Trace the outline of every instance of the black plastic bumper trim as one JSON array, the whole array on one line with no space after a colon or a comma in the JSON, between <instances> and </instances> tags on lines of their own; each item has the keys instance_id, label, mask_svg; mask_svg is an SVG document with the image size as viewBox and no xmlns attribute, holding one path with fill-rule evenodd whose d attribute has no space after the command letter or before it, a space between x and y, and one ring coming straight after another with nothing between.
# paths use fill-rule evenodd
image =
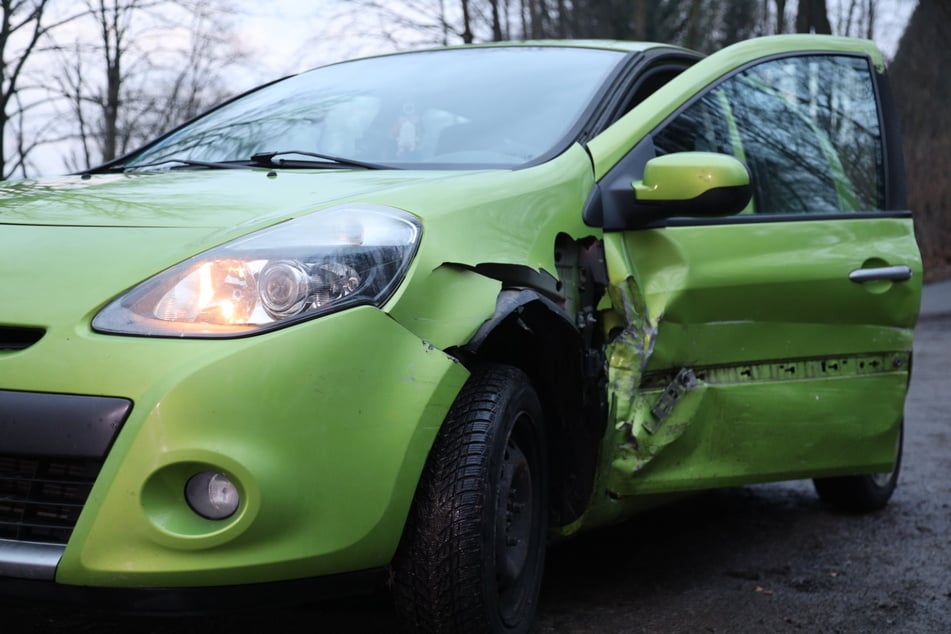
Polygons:
<instances>
[{"instance_id":1,"label":"black plastic bumper trim","mask_svg":"<svg viewBox=\"0 0 951 634\"><path fill-rule=\"evenodd\" d=\"M368 594L383 589L386 579L386 569L381 568L348 573L294 580L242 585L186 588L119 588L76 586L50 582L0 577L0 599L108 610L121 613L142 615L155 614L207 614L215 611L213 606L238 606L249 609L265 606L292 606L317 600L336 599Z\"/></svg>"},{"instance_id":2,"label":"black plastic bumper trim","mask_svg":"<svg viewBox=\"0 0 951 634\"><path fill-rule=\"evenodd\" d=\"M123 398L0 390L0 454L103 458L119 429L131 410L132 402Z\"/></svg>"},{"instance_id":3,"label":"black plastic bumper trim","mask_svg":"<svg viewBox=\"0 0 951 634\"><path fill-rule=\"evenodd\" d=\"M41 328L5 326L0 326L0 352L13 352L23 350L30 347L41 339L45 333L45 330Z\"/></svg>"}]
</instances>

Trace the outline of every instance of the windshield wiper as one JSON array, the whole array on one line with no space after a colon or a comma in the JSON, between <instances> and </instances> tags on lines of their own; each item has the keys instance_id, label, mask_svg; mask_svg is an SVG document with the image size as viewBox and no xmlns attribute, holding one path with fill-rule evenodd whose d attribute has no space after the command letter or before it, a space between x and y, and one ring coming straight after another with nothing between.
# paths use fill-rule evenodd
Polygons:
<instances>
[{"instance_id":1,"label":"windshield wiper","mask_svg":"<svg viewBox=\"0 0 951 634\"><path fill-rule=\"evenodd\" d=\"M184 167L202 167L212 169L247 169L247 165L242 162L217 162L186 159L171 158L148 163L128 165L117 165L112 170L127 172L148 168L157 167L170 164L178 164Z\"/></svg>"},{"instance_id":2,"label":"windshield wiper","mask_svg":"<svg viewBox=\"0 0 951 634\"><path fill-rule=\"evenodd\" d=\"M250 157L251 163L256 165L280 167L355 167L372 170L389 169L396 169L390 166L308 151L285 150L281 151L263 152L256 153ZM285 155L297 155L320 159L320 161L299 160L278 158Z\"/></svg>"}]
</instances>

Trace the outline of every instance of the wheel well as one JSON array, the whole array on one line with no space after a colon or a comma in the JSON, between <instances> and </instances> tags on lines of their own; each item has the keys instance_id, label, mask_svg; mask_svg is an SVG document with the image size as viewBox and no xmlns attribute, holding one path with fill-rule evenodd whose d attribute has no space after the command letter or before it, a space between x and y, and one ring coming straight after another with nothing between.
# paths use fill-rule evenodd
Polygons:
<instances>
[{"instance_id":1,"label":"wheel well","mask_svg":"<svg viewBox=\"0 0 951 634\"><path fill-rule=\"evenodd\" d=\"M520 368L530 377L540 397L547 421L549 451L551 523L561 526L577 519L586 508L593 488L601 439L604 433L605 419L603 365L598 352L585 345L582 335L564 315L540 298L520 305L502 319L482 338L466 347L463 362L470 366L483 363L501 363Z\"/></svg>"}]
</instances>

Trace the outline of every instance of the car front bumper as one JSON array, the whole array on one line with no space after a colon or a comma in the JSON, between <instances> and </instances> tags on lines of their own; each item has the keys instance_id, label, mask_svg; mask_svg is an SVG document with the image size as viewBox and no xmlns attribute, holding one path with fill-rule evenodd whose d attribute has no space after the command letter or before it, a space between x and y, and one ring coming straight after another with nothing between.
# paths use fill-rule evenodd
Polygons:
<instances>
[{"instance_id":1,"label":"car front bumper","mask_svg":"<svg viewBox=\"0 0 951 634\"><path fill-rule=\"evenodd\" d=\"M80 328L67 333L52 329L30 348L0 355L0 389L42 400L42 394L102 396L131 403L127 416L115 433L66 545L39 545L17 540L0 541L0 574L84 586L131 587L221 586L307 578L385 567L396 548L417 481L434 436L469 372L453 359L424 342L376 308L360 307L266 334L230 340L188 340L105 336ZM196 471L221 471L235 482L242 499L237 512L225 520L206 520L192 511L184 498L185 483ZM57 454L38 426L36 434L26 433L33 454ZM95 431L73 426L65 435L82 437ZM0 454L23 452L0 441Z\"/></svg>"}]
</instances>

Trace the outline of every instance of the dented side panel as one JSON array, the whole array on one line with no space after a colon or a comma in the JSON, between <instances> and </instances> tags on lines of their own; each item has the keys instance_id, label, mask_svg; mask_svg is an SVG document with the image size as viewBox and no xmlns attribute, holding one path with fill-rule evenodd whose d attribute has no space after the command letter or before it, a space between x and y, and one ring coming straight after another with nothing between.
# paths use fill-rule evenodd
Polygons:
<instances>
[{"instance_id":1,"label":"dented side panel","mask_svg":"<svg viewBox=\"0 0 951 634\"><path fill-rule=\"evenodd\" d=\"M600 485L605 496L586 521L613 516L629 497L760 481L889 470L891 464L907 385L913 329L920 299L921 273L910 219L855 219L674 227L604 235L611 304L604 323L613 334L606 348L610 395L609 430ZM868 286L849 281L851 270L881 262L909 263L913 270L911 282Z\"/></svg>"},{"instance_id":2,"label":"dented side panel","mask_svg":"<svg viewBox=\"0 0 951 634\"><path fill-rule=\"evenodd\" d=\"M647 458L635 451L628 428L615 428L616 451L604 485L609 494L618 497L736 485L765 481L828 476L859 472L886 472L892 467L907 378L905 372L897 371L862 377L862 402L856 402L856 388L850 378L712 385L702 381L699 388L690 393L666 423L659 437L650 437L656 444L676 438L676 444ZM780 421L776 418L777 404L787 411ZM653 394L645 391L643 398L648 402Z\"/></svg>"},{"instance_id":3,"label":"dented side panel","mask_svg":"<svg viewBox=\"0 0 951 634\"><path fill-rule=\"evenodd\" d=\"M659 331L650 369L775 359L816 357L910 349L920 298L922 268L915 248L912 220L907 218L854 219L679 227L608 236L608 240L621 240L632 271L643 286L644 301L653 315L661 315L665 326ZM882 263L909 264L913 280L870 287L850 281L850 271Z\"/></svg>"},{"instance_id":4,"label":"dented side panel","mask_svg":"<svg viewBox=\"0 0 951 634\"><path fill-rule=\"evenodd\" d=\"M422 278L404 294L403 299L389 312L393 317L422 339L442 350L466 342L491 314L501 287L499 282L468 270L441 264L436 269L416 274ZM439 292L430 292L434 287Z\"/></svg>"}]
</instances>

